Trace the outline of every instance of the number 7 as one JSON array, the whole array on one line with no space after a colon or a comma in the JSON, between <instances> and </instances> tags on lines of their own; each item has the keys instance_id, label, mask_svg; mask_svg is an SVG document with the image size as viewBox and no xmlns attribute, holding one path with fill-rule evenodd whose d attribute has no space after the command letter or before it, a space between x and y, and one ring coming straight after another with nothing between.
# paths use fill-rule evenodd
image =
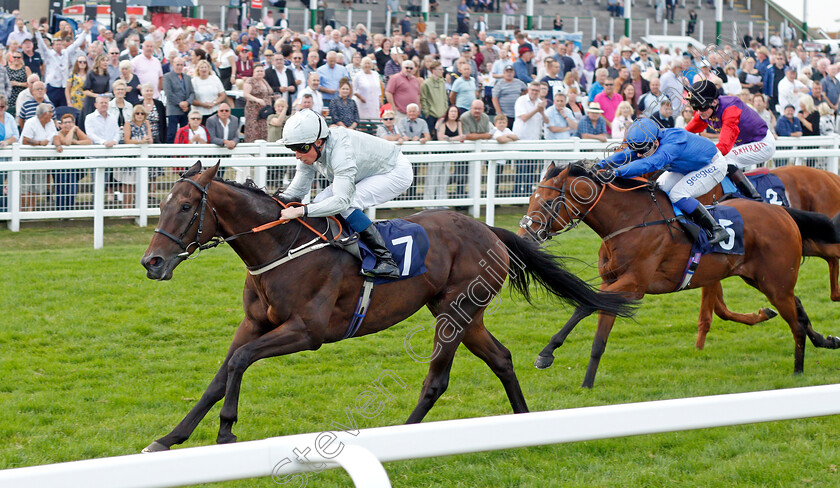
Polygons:
<instances>
[{"instance_id":1,"label":"number 7","mask_svg":"<svg viewBox=\"0 0 840 488\"><path fill-rule=\"evenodd\" d=\"M413 245L413 236L405 236L392 240L392 245L396 246L398 245L405 244L406 246L404 257L403 268L401 272L401 276L407 276L409 273L411 265L411 260Z\"/></svg>"}]
</instances>

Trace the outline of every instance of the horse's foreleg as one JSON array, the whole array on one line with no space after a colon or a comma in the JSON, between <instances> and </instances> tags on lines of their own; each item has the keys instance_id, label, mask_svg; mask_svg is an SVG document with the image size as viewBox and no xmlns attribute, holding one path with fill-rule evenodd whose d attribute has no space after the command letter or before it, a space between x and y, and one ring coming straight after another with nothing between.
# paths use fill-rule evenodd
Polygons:
<instances>
[{"instance_id":1,"label":"horse's foreleg","mask_svg":"<svg viewBox=\"0 0 840 488\"><path fill-rule=\"evenodd\" d=\"M715 299L716 289L720 291L721 286L719 281L713 285L702 287L701 292L701 303L698 321L698 330L695 347L700 351L704 348L706 337L710 327L713 318L713 314L715 306Z\"/></svg>"},{"instance_id":2,"label":"horse's foreleg","mask_svg":"<svg viewBox=\"0 0 840 488\"><path fill-rule=\"evenodd\" d=\"M829 268L830 290L830 296L832 301L840 301L840 286L838 286L838 276L840 270L840 266L838 264L838 258L834 257L827 257L823 259L827 262Z\"/></svg>"},{"instance_id":3,"label":"horse's foreleg","mask_svg":"<svg viewBox=\"0 0 840 488\"><path fill-rule=\"evenodd\" d=\"M558 347L562 346L566 338L580 321L589 316L594 311L579 307L574 310L573 314L560 331L553 336L548 345L544 347L535 361L534 366L539 369L545 369L551 366L554 360L554 352Z\"/></svg>"},{"instance_id":4,"label":"horse's foreleg","mask_svg":"<svg viewBox=\"0 0 840 488\"><path fill-rule=\"evenodd\" d=\"M474 354L486 363L503 384L514 413L528 413L528 408L518 380L515 374L510 351L503 345L484 327L483 320L477 320L469 327L463 341L464 345Z\"/></svg>"},{"instance_id":5,"label":"horse's foreleg","mask_svg":"<svg viewBox=\"0 0 840 488\"><path fill-rule=\"evenodd\" d=\"M309 330L299 317L286 322L277 328L242 346L233 353L227 365L227 379L224 402L220 414L220 427L216 443L230 443L236 441L236 436L232 434L232 428L237 419L238 411L238 402L242 378L245 371L250 365L261 359L289 354L303 350L316 349L322 344L312 337Z\"/></svg>"},{"instance_id":6,"label":"horse's foreleg","mask_svg":"<svg viewBox=\"0 0 840 488\"><path fill-rule=\"evenodd\" d=\"M215 404L224 397L228 371L228 363L234 351L246 343L256 338L258 334L250 322L244 319L237 330L232 343L220 368L202 396L196 404L179 424L168 434L144 448L142 452L153 452L167 450L173 445L182 443L186 441L200 422Z\"/></svg>"}]
</instances>

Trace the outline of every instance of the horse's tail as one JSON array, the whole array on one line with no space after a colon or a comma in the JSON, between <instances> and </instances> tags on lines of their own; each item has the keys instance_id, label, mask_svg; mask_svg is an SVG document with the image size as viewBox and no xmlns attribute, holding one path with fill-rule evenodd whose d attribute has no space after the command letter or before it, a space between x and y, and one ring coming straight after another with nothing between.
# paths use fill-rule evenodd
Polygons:
<instances>
[{"instance_id":1,"label":"horse's tail","mask_svg":"<svg viewBox=\"0 0 840 488\"><path fill-rule=\"evenodd\" d=\"M555 296L577 307L590 311L599 310L606 313L629 318L635 313L636 301L627 298L621 294L608 292L600 292L595 288L564 268L561 258L544 251L534 242L518 236L514 233L501 228L491 227L492 231L496 234L509 251L511 258L509 274L511 286L520 293L530 302L530 285L533 280Z\"/></svg>"},{"instance_id":2,"label":"horse's tail","mask_svg":"<svg viewBox=\"0 0 840 488\"><path fill-rule=\"evenodd\" d=\"M783 207L796 223L798 227L803 240L804 241L808 240L820 243L831 244L840 243L840 214L831 219L824 215L819 213L806 211L787 207Z\"/></svg>"}]
</instances>

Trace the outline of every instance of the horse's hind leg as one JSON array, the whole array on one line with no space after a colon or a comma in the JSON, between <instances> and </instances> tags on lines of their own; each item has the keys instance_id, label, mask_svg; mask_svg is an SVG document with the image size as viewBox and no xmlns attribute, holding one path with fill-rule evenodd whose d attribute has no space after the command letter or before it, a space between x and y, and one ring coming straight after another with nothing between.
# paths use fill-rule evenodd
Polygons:
<instances>
[{"instance_id":1,"label":"horse's hind leg","mask_svg":"<svg viewBox=\"0 0 840 488\"><path fill-rule=\"evenodd\" d=\"M484 327L483 320L479 319L473 322L464 336L463 343L470 351L485 362L499 379L504 387L514 412L515 413L525 413L529 411L518 380L515 374L510 351L504 346Z\"/></svg>"},{"instance_id":2,"label":"horse's hind leg","mask_svg":"<svg viewBox=\"0 0 840 488\"><path fill-rule=\"evenodd\" d=\"M208 412L216 403L224 397L228 374L228 363L233 353L240 347L258 336L249 322L243 321L238 328L233 341L220 368L202 396L196 404L179 424L168 434L144 448L142 452L153 452L167 450L173 445L185 442Z\"/></svg>"},{"instance_id":3,"label":"horse's hind leg","mask_svg":"<svg viewBox=\"0 0 840 488\"><path fill-rule=\"evenodd\" d=\"M564 341L579 322L590 315L593 311L579 307L574 310L573 314L560 331L553 336L550 341L539 354L535 361L534 366L539 369L546 369L551 366L554 360L554 356L553 352L558 348L563 345Z\"/></svg>"},{"instance_id":4,"label":"horse's hind leg","mask_svg":"<svg viewBox=\"0 0 840 488\"><path fill-rule=\"evenodd\" d=\"M704 348L706 337L712 321L712 312L721 319L741 323L750 326L766 321L778 315L776 311L771 308L762 308L756 313L752 313L746 314L733 312L728 309L724 301L721 282L716 283L702 288L702 292L701 307L698 322L698 332L696 344L696 348L700 350Z\"/></svg>"},{"instance_id":5,"label":"horse's hind leg","mask_svg":"<svg viewBox=\"0 0 840 488\"><path fill-rule=\"evenodd\" d=\"M834 349L840 348L840 341L837 337L831 336L824 337L819 333L814 330L810 321L799 298L795 297L797 312L797 316L801 326L805 329L807 335L815 347Z\"/></svg>"}]
</instances>

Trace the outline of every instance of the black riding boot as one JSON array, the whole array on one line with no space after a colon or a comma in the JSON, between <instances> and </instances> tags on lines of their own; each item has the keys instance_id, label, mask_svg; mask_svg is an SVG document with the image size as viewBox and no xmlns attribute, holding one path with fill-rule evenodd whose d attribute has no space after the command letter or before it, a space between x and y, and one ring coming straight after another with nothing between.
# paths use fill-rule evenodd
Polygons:
<instances>
[{"instance_id":1,"label":"black riding boot","mask_svg":"<svg viewBox=\"0 0 840 488\"><path fill-rule=\"evenodd\" d=\"M727 175L744 197L760 202L764 201L752 183L738 167L734 165L728 165Z\"/></svg>"},{"instance_id":2,"label":"black riding boot","mask_svg":"<svg viewBox=\"0 0 840 488\"><path fill-rule=\"evenodd\" d=\"M375 225L371 224L364 230L358 233L361 240L367 245L377 258L375 267L362 273L369 276L393 279L398 279L401 275L398 267L391 253L386 246L384 240Z\"/></svg>"},{"instance_id":3,"label":"black riding boot","mask_svg":"<svg viewBox=\"0 0 840 488\"><path fill-rule=\"evenodd\" d=\"M705 230L709 239L709 244L715 244L729 238L729 235L725 229L716 222L706 208L701 203L688 216L691 220Z\"/></svg>"}]
</instances>

